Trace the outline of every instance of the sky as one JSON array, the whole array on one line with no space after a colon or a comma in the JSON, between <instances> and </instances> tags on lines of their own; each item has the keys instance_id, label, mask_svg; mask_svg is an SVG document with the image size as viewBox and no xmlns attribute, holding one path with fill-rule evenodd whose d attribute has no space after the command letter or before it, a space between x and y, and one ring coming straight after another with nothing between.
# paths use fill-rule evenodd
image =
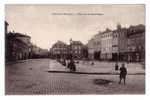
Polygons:
<instances>
[{"instance_id":1,"label":"sky","mask_svg":"<svg viewBox=\"0 0 150 100\"><path fill-rule=\"evenodd\" d=\"M9 24L9 31L13 31L22 33L31 36L31 39L32 43L44 49L50 49L50 48L53 44L59 40L67 43L68 44L70 39L80 41L85 44L96 34L100 31L102 32L103 31L107 28L112 29L112 30L116 29L116 25L119 23L124 27L128 27L131 25L145 24L145 6L143 5L22 5L8 4L6 5L5 6L5 19Z\"/></svg>"}]
</instances>

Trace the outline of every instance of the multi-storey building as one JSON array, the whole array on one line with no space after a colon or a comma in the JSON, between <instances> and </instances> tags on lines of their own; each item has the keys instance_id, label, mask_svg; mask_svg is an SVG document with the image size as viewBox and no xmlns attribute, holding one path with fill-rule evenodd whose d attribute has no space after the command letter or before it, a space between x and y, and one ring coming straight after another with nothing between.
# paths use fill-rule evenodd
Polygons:
<instances>
[{"instance_id":1,"label":"multi-storey building","mask_svg":"<svg viewBox=\"0 0 150 100\"><path fill-rule=\"evenodd\" d=\"M145 26L143 25L138 25L136 26L130 26L128 30L128 34L127 35L128 39L127 43L128 47L128 61L144 61L145 57Z\"/></svg>"},{"instance_id":2,"label":"multi-storey building","mask_svg":"<svg viewBox=\"0 0 150 100\"><path fill-rule=\"evenodd\" d=\"M6 45L6 61L9 60L17 60L26 59L30 58L31 50L31 45L32 45L30 41L31 37L27 35L25 35L21 33L9 32L10 33L6 34L6 42L7 40Z\"/></svg>"},{"instance_id":3,"label":"multi-storey building","mask_svg":"<svg viewBox=\"0 0 150 100\"><path fill-rule=\"evenodd\" d=\"M101 33L98 34L97 34L90 40L89 40L87 44L88 48L88 55L89 59L95 59L100 60L101 50Z\"/></svg>"},{"instance_id":4,"label":"multi-storey building","mask_svg":"<svg viewBox=\"0 0 150 100\"><path fill-rule=\"evenodd\" d=\"M117 25L117 29L113 31L112 46L112 60L117 61L122 61L127 60L127 29L126 28L122 28L121 25Z\"/></svg>"},{"instance_id":5,"label":"multi-storey building","mask_svg":"<svg viewBox=\"0 0 150 100\"><path fill-rule=\"evenodd\" d=\"M122 28L120 24L118 24L117 27L117 29L112 31L108 29L107 29L103 32L94 36L91 40L89 40L87 45L88 47L88 53L89 58L93 59L97 57L94 56L99 56L100 54L100 59L102 60L106 60L123 61L143 61L145 58L145 27L144 25L140 25L132 26L128 28Z\"/></svg>"},{"instance_id":6,"label":"multi-storey building","mask_svg":"<svg viewBox=\"0 0 150 100\"><path fill-rule=\"evenodd\" d=\"M66 58L68 55L68 45L61 41L57 41L52 47L50 50L50 53L52 57L57 58Z\"/></svg>"},{"instance_id":7,"label":"multi-storey building","mask_svg":"<svg viewBox=\"0 0 150 100\"><path fill-rule=\"evenodd\" d=\"M95 49L94 50L95 45L94 44L95 40L92 38L93 39L89 40L87 45L88 47L88 58L93 60L94 59L94 55Z\"/></svg>"},{"instance_id":8,"label":"multi-storey building","mask_svg":"<svg viewBox=\"0 0 150 100\"><path fill-rule=\"evenodd\" d=\"M69 50L72 57L76 59L80 59L83 58L83 50L84 46L81 41L76 41L70 40Z\"/></svg>"},{"instance_id":9,"label":"multi-storey building","mask_svg":"<svg viewBox=\"0 0 150 100\"><path fill-rule=\"evenodd\" d=\"M88 59L88 47L89 46L85 45L83 47L82 53L83 51L82 56L83 54L82 58L84 59Z\"/></svg>"},{"instance_id":10,"label":"multi-storey building","mask_svg":"<svg viewBox=\"0 0 150 100\"><path fill-rule=\"evenodd\" d=\"M112 60L112 46L113 32L111 30L107 29L105 31L101 33L101 59L104 60Z\"/></svg>"}]
</instances>

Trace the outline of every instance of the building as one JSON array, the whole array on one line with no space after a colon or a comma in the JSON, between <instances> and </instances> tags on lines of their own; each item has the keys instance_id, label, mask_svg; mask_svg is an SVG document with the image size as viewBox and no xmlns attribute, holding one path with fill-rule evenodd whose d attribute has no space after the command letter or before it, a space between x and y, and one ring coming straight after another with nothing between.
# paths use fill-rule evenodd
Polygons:
<instances>
[{"instance_id":1,"label":"building","mask_svg":"<svg viewBox=\"0 0 150 100\"><path fill-rule=\"evenodd\" d=\"M69 49L70 52L68 53L72 55L70 56L76 59L80 59L83 58L83 50L84 46L81 41L73 41L71 38L70 42Z\"/></svg>"},{"instance_id":2,"label":"building","mask_svg":"<svg viewBox=\"0 0 150 100\"><path fill-rule=\"evenodd\" d=\"M6 47L6 61L10 61L10 60L12 61L17 60L21 60L30 58L31 52L31 43L30 41L31 37L27 35L20 33L12 32L8 32L10 33L6 34L6 45L5 43Z\"/></svg>"},{"instance_id":3,"label":"building","mask_svg":"<svg viewBox=\"0 0 150 100\"><path fill-rule=\"evenodd\" d=\"M31 51L31 55L33 55L30 57L35 58L48 58L49 56L50 55L48 50L47 49L43 49L35 45L32 45Z\"/></svg>"},{"instance_id":4,"label":"building","mask_svg":"<svg viewBox=\"0 0 150 100\"><path fill-rule=\"evenodd\" d=\"M127 29L126 28L122 28L120 24L118 24L117 27L117 29L113 31L113 32L112 36L113 34L112 42L112 60L117 61L126 61L127 59Z\"/></svg>"},{"instance_id":5,"label":"building","mask_svg":"<svg viewBox=\"0 0 150 100\"><path fill-rule=\"evenodd\" d=\"M89 40L87 44L88 50L88 58L91 59L95 59L100 60L101 56L100 58L101 52L101 33L97 34L93 37L93 38Z\"/></svg>"},{"instance_id":6,"label":"building","mask_svg":"<svg viewBox=\"0 0 150 100\"><path fill-rule=\"evenodd\" d=\"M88 48L88 58L92 60L94 59L94 55L95 49L94 44L95 42L93 38L90 40L89 40L87 44Z\"/></svg>"},{"instance_id":7,"label":"building","mask_svg":"<svg viewBox=\"0 0 150 100\"><path fill-rule=\"evenodd\" d=\"M83 52L82 55L83 55L82 58L84 59L88 59L88 46L86 45L84 45L82 51Z\"/></svg>"},{"instance_id":8,"label":"building","mask_svg":"<svg viewBox=\"0 0 150 100\"><path fill-rule=\"evenodd\" d=\"M101 34L101 59L104 60L112 60L112 44L113 36L113 32L109 29L108 28L103 32Z\"/></svg>"},{"instance_id":9,"label":"building","mask_svg":"<svg viewBox=\"0 0 150 100\"><path fill-rule=\"evenodd\" d=\"M31 50L32 58L37 58L39 54L40 50L40 48L35 45L32 45Z\"/></svg>"},{"instance_id":10,"label":"building","mask_svg":"<svg viewBox=\"0 0 150 100\"><path fill-rule=\"evenodd\" d=\"M89 40L87 45L88 47L88 57L91 59L110 60L117 61L144 61L145 57L145 26L143 25L130 26L129 28L122 28L120 24L118 24L116 29L114 30L113 31L107 28L104 32L97 34L90 40Z\"/></svg>"},{"instance_id":11,"label":"building","mask_svg":"<svg viewBox=\"0 0 150 100\"><path fill-rule=\"evenodd\" d=\"M48 58L49 56L49 51L46 49L44 49L40 48L39 51L39 57L42 58Z\"/></svg>"},{"instance_id":12,"label":"building","mask_svg":"<svg viewBox=\"0 0 150 100\"><path fill-rule=\"evenodd\" d=\"M66 58L68 55L68 45L61 41L57 41L52 47L50 50L51 57L54 58Z\"/></svg>"},{"instance_id":13,"label":"building","mask_svg":"<svg viewBox=\"0 0 150 100\"><path fill-rule=\"evenodd\" d=\"M127 44L128 46L128 61L144 61L145 59L145 26L140 24L141 25L131 26L129 27L127 36L128 38Z\"/></svg>"}]
</instances>

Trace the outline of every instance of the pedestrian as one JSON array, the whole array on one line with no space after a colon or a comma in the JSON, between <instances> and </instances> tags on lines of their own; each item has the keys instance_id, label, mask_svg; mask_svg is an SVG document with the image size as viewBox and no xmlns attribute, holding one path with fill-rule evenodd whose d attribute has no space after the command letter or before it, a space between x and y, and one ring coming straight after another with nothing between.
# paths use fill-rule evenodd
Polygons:
<instances>
[{"instance_id":1,"label":"pedestrian","mask_svg":"<svg viewBox=\"0 0 150 100\"><path fill-rule=\"evenodd\" d=\"M67 67L68 68L70 69L70 64L71 60L68 60Z\"/></svg>"},{"instance_id":2,"label":"pedestrian","mask_svg":"<svg viewBox=\"0 0 150 100\"><path fill-rule=\"evenodd\" d=\"M91 65L94 65L94 62L92 60Z\"/></svg>"},{"instance_id":3,"label":"pedestrian","mask_svg":"<svg viewBox=\"0 0 150 100\"><path fill-rule=\"evenodd\" d=\"M124 63L123 63L120 68L120 72L119 79L120 77L119 84L121 84L121 81L123 78L124 82L124 86L126 84L126 80L127 70Z\"/></svg>"},{"instance_id":4,"label":"pedestrian","mask_svg":"<svg viewBox=\"0 0 150 100\"><path fill-rule=\"evenodd\" d=\"M76 71L76 67L75 63L73 59L71 59L68 65L68 69L69 68L71 72L75 72Z\"/></svg>"},{"instance_id":5,"label":"pedestrian","mask_svg":"<svg viewBox=\"0 0 150 100\"><path fill-rule=\"evenodd\" d=\"M118 71L119 65L118 67L118 63L116 63L115 66L115 70Z\"/></svg>"},{"instance_id":6,"label":"pedestrian","mask_svg":"<svg viewBox=\"0 0 150 100\"><path fill-rule=\"evenodd\" d=\"M64 58L62 64L64 66L66 66L66 60Z\"/></svg>"}]
</instances>

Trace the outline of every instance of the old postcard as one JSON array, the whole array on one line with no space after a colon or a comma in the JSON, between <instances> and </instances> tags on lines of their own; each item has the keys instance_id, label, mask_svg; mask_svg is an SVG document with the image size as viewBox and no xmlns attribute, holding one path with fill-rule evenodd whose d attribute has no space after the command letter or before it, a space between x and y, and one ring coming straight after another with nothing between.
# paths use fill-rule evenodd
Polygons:
<instances>
[{"instance_id":1,"label":"old postcard","mask_svg":"<svg viewBox=\"0 0 150 100\"><path fill-rule=\"evenodd\" d=\"M69 4L65 5L61 4L57 5L51 4L44 5L32 4L6 4L5 7L5 95L43 95L47 94L50 95L54 94L56 95L61 94L66 95L72 94L76 95L85 94L89 95L94 94L100 95L105 94L145 94L145 4L101 4L93 5L87 4L73 5Z\"/></svg>"}]
</instances>

